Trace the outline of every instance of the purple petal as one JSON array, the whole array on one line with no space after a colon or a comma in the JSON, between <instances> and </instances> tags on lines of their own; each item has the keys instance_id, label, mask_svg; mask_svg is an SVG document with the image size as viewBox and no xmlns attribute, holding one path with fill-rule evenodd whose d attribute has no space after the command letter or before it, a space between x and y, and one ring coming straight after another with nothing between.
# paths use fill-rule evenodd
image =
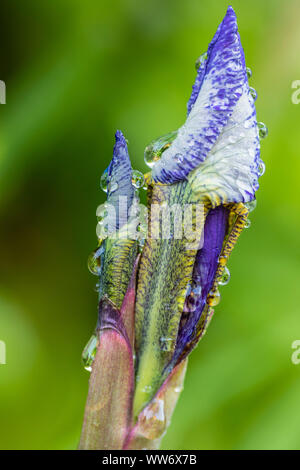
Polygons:
<instances>
[{"instance_id":1,"label":"purple petal","mask_svg":"<svg viewBox=\"0 0 300 470\"><path fill-rule=\"evenodd\" d=\"M228 210L222 206L220 206L210 211L206 219L204 230L204 243L202 249L198 252L194 266L193 277L193 290L196 294L193 298L194 302L191 306L191 310L183 313L183 320L179 328L176 347L174 355L172 359L172 365L175 364L187 345L192 339L196 326L199 321L205 305L207 296L213 285L214 280L218 264L219 255L220 255L227 228L228 218Z\"/></svg>"},{"instance_id":2,"label":"purple petal","mask_svg":"<svg viewBox=\"0 0 300 470\"><path fill-rule=\"evenodd\" d=\"M232 126L249 124L244 130L244 135L241 139L244 144L243 149L251 149L252 154L247 154L242 177L242 188L237 189L243 196L229 195L229 199L246 202L254 197L254 192L257 187L257 171L259 148L258 133L256 127L256 117L253 99L249 94L249 90L244 55L237 27L236 15L230 6L225 17L218 29L208 49L207 58L200 67L188 106L188 116L185 124L179 129L177 137L172 144L163 154L162 159L155 164L152 174L155 181L167 184L186 179L192 170L198 167L201 171L203 162L210 161L210 155L220 140L225 147L232 144L225 139L231 135L233 142L238 140L239 136L235 134L235 129L231 131ZM231 172L236 163L236 160L231 161L219 155L223 160L222 164ZM234 156L238 153L232 145L230 153ZM212 173L215 168L211 168Z\"/></svg>"},{"instance_id":3,"label":"purple petal","mask_svg":"<svg viewBox=\"0 0 300 470\"><path fill-rule=\"evenodd\" d=\"M132 204L134 196L134 188L132 184L132 170L127 145L125 138L121 131L118 130L115 135L116 140L113 152L113 157L108 169L108 193L107 202L115 207L117 218L117 229L127 222L128 211ZM120 205L120 198L122 198L123 203Z\"/></svg>"}]
</instances>

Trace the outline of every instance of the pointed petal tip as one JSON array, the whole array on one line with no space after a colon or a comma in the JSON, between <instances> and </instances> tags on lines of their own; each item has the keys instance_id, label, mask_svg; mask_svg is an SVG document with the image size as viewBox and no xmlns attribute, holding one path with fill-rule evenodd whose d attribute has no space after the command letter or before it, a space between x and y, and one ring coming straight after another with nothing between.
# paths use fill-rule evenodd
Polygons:
<instances>
[{"instance_id":1,"label":"pointed petal tip","mask_svg":"<svg viewBox=\"0 0 300 470\"><path fill-rule=\"evenodd\" d=\"M227 9L226 14L225 16L229 15L233 15L235 18L236 16L235 12L232 6L230 4Z\"/></svg>"},{"instance_id":2,"label":"pointed petal tip","mask_svg":"<svg viewBox=\"0 0 300 470\"><path fill-rule=\"evenodd\" d=\"M115 134L115 142L113 150L113 156L110 164L108 168L108 176L109 180L108 189L108 202L116 204L116 210L118 210L118 201L120 196L126 196L128 199L128 208L131 205L134 194L134 190L132 184L132 168L128 151L126 139L121 131L117 130Z\"/></svg>"},{"instance_id":3,"label":"pointed petal tip","mask_svg":"<svg viewBox=\"0 0 300 470\"><path fill-rule=\"evenodd\" d=\"M164 153L160 161L155 164L152 173L153 181L169 184L182 180L194 169L204 162L210 151L217 141L232 115L241 97L248 94L248 81L244 53L239 36L236 14L230 5L207 50L206 57L202 59L188 104L188 117L186 123L179 131L177 137L172 144ZM255 109L252 105L249 113L255 113ZM176 155L180 155L180 161L176 160Z\"/></svg>"},{"instance_id":4,"label":"pointed petal tip","mask_svg":"<svg viewBox=\"0 0 300 470\"><path fill-rule=\"evenodd\" d=\"M113 157L110 166L112 166L119 165L120 161L125 161L130 162L130 160L127 146L127 142L122 131L118 130L117 130L115 134L115 143L113 151Z\"/></svg>"},{"instance_id":5,"label":"pointed petal tip","mask_svg":"<svg viewBox=\"0 0 300 470\"><path fill-rule=\"evenodd\" d=\"M126 144L126 140L121 130L117 130L115 134L115 139L117 144L118 142Z\"/></svg>"},{"instance_id":6,"label":"pointed petal tip","mask_svg":"<svg viewBox=\"0 0 300 470\"><path fill-rule=\"evenodd\" d=\"M114 151L113 153L114 157L118 157L120 152L120 150L124 149L126 154L128 154L127 142L125 137L121 130L117 130L115 134L115 142ZM129 154L128 157L129 159Z\"/></svg>"}]
</instances>

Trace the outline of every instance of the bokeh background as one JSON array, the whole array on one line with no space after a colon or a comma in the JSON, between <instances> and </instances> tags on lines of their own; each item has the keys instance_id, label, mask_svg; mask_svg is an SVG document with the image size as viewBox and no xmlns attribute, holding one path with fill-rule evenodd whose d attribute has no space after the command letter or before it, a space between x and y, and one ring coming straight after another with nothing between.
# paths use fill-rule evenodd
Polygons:
<instances>
[{"instance_id":1,"label":"bokeh background","mask_svg":"<svg viewBox=\"0 0 300 470\"><path fill-rule=\"evenodd\" d=\"M118 0L112 1L80 0L2 0L0 10L0 77L7 85L7 104L0 107L0 338L7 345L7 365L0 365L0 447L4 449L75 449L79 437L88 382L88 374L81 365L81 352L93 329L96 319L97 296L94 290L95 280L86 267L87 256L96 244L96 207L105 200L98 180L111 159L115 129L122 129L128 139L133 166L144 171L143 150L152 139L177 128L185 119L186 105L195 76L194 61L206 48L226 10L227 2L222 0ZM247 63L253 70L252 86L258 91L258 118L269 126L269 136L262 144L262 154L267 170L261 181L256 212L251 214L252 226L242 236L230 260L232 278L229 286L222 288L222 299L207 334L191 357L184 390L162 447L168 449L300 449L300 367L291 363L292 342L300 337L300 262L299 241L300 105L291 104L292 81L300 79L300 4L298 0L232 1L237 14Z\"/></svg>"}]
</instances>

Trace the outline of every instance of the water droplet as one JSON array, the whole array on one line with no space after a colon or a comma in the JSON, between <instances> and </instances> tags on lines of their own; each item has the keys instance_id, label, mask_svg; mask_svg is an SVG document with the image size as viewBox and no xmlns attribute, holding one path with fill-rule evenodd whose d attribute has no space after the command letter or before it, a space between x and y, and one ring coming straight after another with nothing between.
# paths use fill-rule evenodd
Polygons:
<instances>
[{"instance_id":1,"label":"water droplet","mask_svg":"<svg viewBox=\"0 0 300 470\"><path fill-rule=\"evenodd\" d=\"M110 194L111 194L117 190L118 188L118 183L116 182L109 182L108 186L108 190Z\"/></svg>"},{"instance_id":2,"label":"water droplet","mask_svg":"<svg viewBox=\"0 0 300 470\"><path fill-rule=\"evenodd\" d=\"M197 297L201 296L202 291L202 287L200 286L196 286L192 289L192 293L193 293L195 297Z\"/></svg>"},{"instance_id":3,"label":"water droplet","mask_svg":"<svg viewBox=\"0 0 300 470\"><path fill-rule=\"evenodd\" d=\"M151 142L146 148L144 154L144 159L146 164L151 168L155 165L156 162L160 159L162 154L171 144L177 136L178 131L173 131Z\"/></svg>"},{"instance_id":4,"label":"water droplet","mask_svg":"<svg viewBox=\"0 0 300 470\"><path fill-rule=\"evenodd\" d=\"M137 170L133 170L132 175L132 182L133 186L137 189L139 189L144 186L144 182L145 182L144 176L141 172Z\"/></svg>"},{"instance_id":5,"label":"water droplet","mask_svg":"<svg viewBox=\"0 0 300 470\"><path fill-rule=\"evenodd\" d=\"M250 67L246 67L246 71L248 79L249 80L252 76L252 71Z\"/></svg>"},{"instance_id":6,"label":"water droplet","mask_svg":"<svg viewBox=\"0 0 300 470\"><path fill-rule=\"evenodd\" d=\"M259 135L260 139L265 139L263 138L267 137L268 133L268 129L266 125L262 122L258 122L257 124L259 132Z\"/></svg>"},{"instance_id":7,"label":"water droplet","mask_svg":"<svg viewBox=\"0 0 300 470\"><path fill-rule=\"evenodd\" d=\"M164 423L165 419L164 408L164 402L162 399L158 399L156 398L154 402L155 402L155 405L157 405L155 411L153 415L153 418L156 420Z\"/></svg>"},{"instance_id":8,"label":"water droplet","mask_svg":"<svg viewBox=\"0 0 300 470\"><path fill-rule=\"evenodd\" d=\"M107 205L106 203L99 206L98 207L96 211L96 216L99 223L102 223L104 218L107 217L108 214L107 209Z\"/></svg>"},{"instance_id":9,"label":"water droplet","mask_svg":"<svg viewBox=\"0 0 300 470\"><path fill-rule=\"evenodd\" d=\"M189 296L192 291L192 286L190 282L187 286L186 291L185 297L186 295L186 297Z\"/></svg>"},{"instance_id":10,"label":"water droplet","mask_svg":"<svg viewBox=\"0 0 300 470\"><path fill-rule=\"evenodd\" d=\"M93 334L84 349L82 355L82 362L84 366L84 367L87 371L91 372L93 363L97 350L98 342L99 344L98 338L96 334Z\"/></svg>"},{"instance_id":11,"label":"water droplet","mask_svg":"<svg viewBox=\"0 0 300 470\"><path fill-rule=\"evenodd\" d=\"M265 164L261 159L258 166L258 173L260 177L265 173Z\"/></svg>"},{"instance_id":12,"label":"water droplet","mask_svg":"<svg viewBox=\"0 0 300 470\"><path fill-rule=\"evenodd\" d=\"M145 238L140 238L142 239L138 239L138 243L139 245L138 250L139 248L139 253L142 253L145 243Z\"/></svg>"},{"instance_id":13,"label":"water droplet","mask_svg":"<svg viewBox=\"0 0 300 470\"><path fill-rule=\"evenodd\" d=\"M218 283L219 285L223 286L228 284L230 280L230 276L231 277L229 269L225 266L224 270L220 279Z\"/></svg>"},{"instance_id":14,"label":"water droplet","mask_svg":"<svg viewBox=\"0 0 300 470\"><path fill-rule=\"evenodd\" d=\"M198 58L195 63L195 67L197 71L198 70L200 66L204 63L207 58L207 52L205 52L201 54Z\"/></svg>"},{"instance_id":15,"label":"water droplet","mask_svg":"<svg viewBox=\"0 0 300 470\"><path fill-rule=\"evenodd\" d=\"M172 350L173 344L173 339L168 337L161 337L160 340L160 346L162 351L168 352Z\"/></svg>"},{"instance_id":16,"label":"water droplet","mask_svg":"<svg viewBox=\"0 0 300 470\"><path fill-rule=\"evenodd\" d=\"M256 209L257 204L257 200L255 199L249 202L244 204L246 208L247 208L249 212L251 212Z\"/></svg>"},{"instance_id":17,"label":"water droplet","mask_svg":"<svg viewBox=\"0 0 300 470\"><path fill-rule=\"evenodd\" d=\"M108 169L106 169L103 173L100 179L100 186L102 190L106 193L107 193L108 179Z\"/></svg>"},{"instance_id":18,"label":"water droplet","mask_svg":"<svg viewBox=\"0 0 300 470\"><path fill-rule=\"evenodd\" d=\"M152 386L150 385L148 385L146 386L141 390L145 393L150 394L152 391Z\"/></svg>"},{"instance_id":19,"label":"water droplet","mask_svg":"<svg viewBox=\"0 0 300 470\"><path fill-rule=\"evenodd\" d=\"M249 92L254 102L255 100L256 102L257 97L257 93L255 89L253 87L249 87Z\"/></svg>"},{"instance_id":20,"label":"water droplet","mask_svg":"<svg viewBox=\"0 0 300 470\"><path fill-rule=\"evenodd\" d=\"M99 276L101 272L101 256L104 251L104 248L105 247L101 246L95 250L89 255L87 265L88 263L88 268L91 273L95 275Z\"/></svg>"},{"instance_id":21,"label":"water droplet","mask_svg":"<svg viewBox=\"0 0 300 470\"><path fill-rule=\"evenodd\" d=\"M215 306L219 304L221 299L220 293L217 289L216 291L210 292L208 297L207 300L207 304L210 306Z\"/></svg>"},{"instance_id":22,"label":"water droplet","mask_svg":"<svg viewBox=\"0 0 300 470\"><path fill-rule=\"evenodd\" d=\"M96 231L97 237L99 241L99 246L101 242L108 237L109 233L107 224L104 224L104 220L99 220L96 226Z\"/></svg>"},{"instance_id":23,"label":"water droplet","mask_svg":"<svg viewBox=\"0 0 300 470\"><path fill-rule=\"evenodd\" d=\"M192 292L191 294L186 297L184 305L183 310L184 313L188 314L195 311L196 307L195 297L194 296Z\"/></svg>"},{"instance_id":24,"label":"water droplet","mask_svg":"<svg viewBox=\"0 0 300 470\"><path fill-rule=\"evenodd\" d=\"M251 221L248 217L245 223L245 226L244 226L246 229L250 227L251 225Z\"/></svg>"}]
</instances>

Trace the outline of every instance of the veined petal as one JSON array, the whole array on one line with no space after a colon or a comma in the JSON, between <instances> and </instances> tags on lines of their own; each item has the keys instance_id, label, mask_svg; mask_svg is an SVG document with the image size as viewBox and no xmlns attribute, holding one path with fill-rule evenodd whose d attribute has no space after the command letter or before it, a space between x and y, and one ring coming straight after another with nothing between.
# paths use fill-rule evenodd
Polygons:
<instances>
[{"instance_id":1,"label":"veined petal","mask_svg":"<svg viewBox=\"0 0 300 470\"><path fill-rule=\"evenodd\" d=\"M112 231L106 239L101 241L101 274L99 284L99 299L106 295L120 309L123 299L126 293L138 252L138 245L136 240L131 238L127 232L127 224L131 207L135 196L135 192L132 182L132 169L125 138L121 131L117 131L115 136L116 140L113 152L113 158L107 170L107 187L108 191L107 204L112 205L114 209L112 212L108 206L108 215L106 221L108 228Z\"/></svg>"},{"instance_id":2,"label":"veined petal","mask_svg":"<svg viewBox=\"0 0 300 470\"><path fill-rule=\"evenodd\" d=\"M121 228L127 221L128 211L132 204L134 196L134 188L132 184L132 169L127 146L126 140L122 132L118 130L115 135L116 140L113 152L113 157L108 169L108 193L107 202L115 207L117 219L116 220L117 224L116 229ZM127 198L127 210L120 210L120 197Z\"/></svg>"},{"instance_id":3,"label":"veined petal","mask_svg":"<svg viewBox=\"0 0 300 470\"><path fill-rule=\"evenodd\" d=\"M257 187L259 148L259 143L254 103L249 91L244 55L237 27L236 15L230 6L208 49L207 58L199 68L197 77L188 106L188 116L186 122L179 130L177 137L169 148L163 154L162 158L154 166L152 174L154 181L169 184L185 179L195 169L199 170L197 176L205 170L209 173L209 178L203 175L201 188L197 183L198 190L205 191L207 186L214 187L217 192L219 187L223 188L223 182L216 178L211 181L211 176L220 171L220 166L229 174L235 173L235 185L230 181L229 188L232 194L228 191L225 199L238 202L251 200ZM214 165L222 160L215 170Z\"/></svg>"},{"instance_id":4,"label":"veined petal","mask_svg":"<svg viewBox=\"0 0 300 470\"><path fill-rule=\"evenodd\" d=\"M151 236L157 221L161 219L164 223L159 225L159 234L147 239L141 256L141 260L139 268L135 312L135 319L136 331L135 344L137 360L136 365L136 385L134 403L134 416L137 417L141 410L152 398L168 375L166 367L172 359L176 345L178 329L185 300L187 285L191 282L194 264L204 226L205 212L203 208L197 229L197 236L198 242L192 246L187 242L188 234L184 232L178 239L175 231L176 223L169 226L167 212L176 205L183 209L191 203L192 192L186 181L175 185L155 185L149 194L151 198L152 207L167 208L166 212L155 215L151 213ZM170 229L169 236L163 233L167 225Z\"/></svg>"},{"instance_id":5,"label":"veined petal","mask_svg":"<svg viewBox=\"0 0 300 470\"><path fill-rule=\"evenodd\" d=\"M205 333L212 316L214 312L211 308L215 295L218 295L218 285L223 273L231 253L239 237L245 226L249 212L242 202L238 204L229 204L225 207L221 206L210 211L205 228L205 236L203 249L199 251L194 267L193 278L196 289L200 287L199 300L196 305L195 313L189 317L189 324L180 329L175 352L174 357L171 363L172 365L183 360L194 348ZM204 305L202 304L205 294L207 295Z\"/></svg>"},{"instance_id":6,"label":"veined petal","mask_svg":"<svg viewBox=\"0 0 300 470\"><path fill-rule=\"evenodd\" d=\"M243 94L236 106L228 122L214 146L203 163L200 164L188 177L195 193L200 193L210 200L213 207L223 203L242 202L246 203L254 199L256 190L258 189L258 178L259 174L258 170L260 158L260 147L256 117L256 113L253 100L248 90L248 85L244 84L243 89Z\"/></svg>"},{"instance_id":7,"label":"veined petal","mask_svg":"<svg viewBox=\"0 0 300 470\"><path fill-rule=\"evenodd\" d=\"M184 310L179 328L175 352L171 362L171 367L173 367L181 356L186 347L194 336L195 328L199 321L202 313L205 306L207 297L213 285L218 265L218 261L222 248L227 230L229 210L222 206L219 206L208 213L205 223L204 232L204 240L203 247L199 250L197 254L193 271L191 292L187 295L185 312Z\"/></svg>"}]
</instances>

